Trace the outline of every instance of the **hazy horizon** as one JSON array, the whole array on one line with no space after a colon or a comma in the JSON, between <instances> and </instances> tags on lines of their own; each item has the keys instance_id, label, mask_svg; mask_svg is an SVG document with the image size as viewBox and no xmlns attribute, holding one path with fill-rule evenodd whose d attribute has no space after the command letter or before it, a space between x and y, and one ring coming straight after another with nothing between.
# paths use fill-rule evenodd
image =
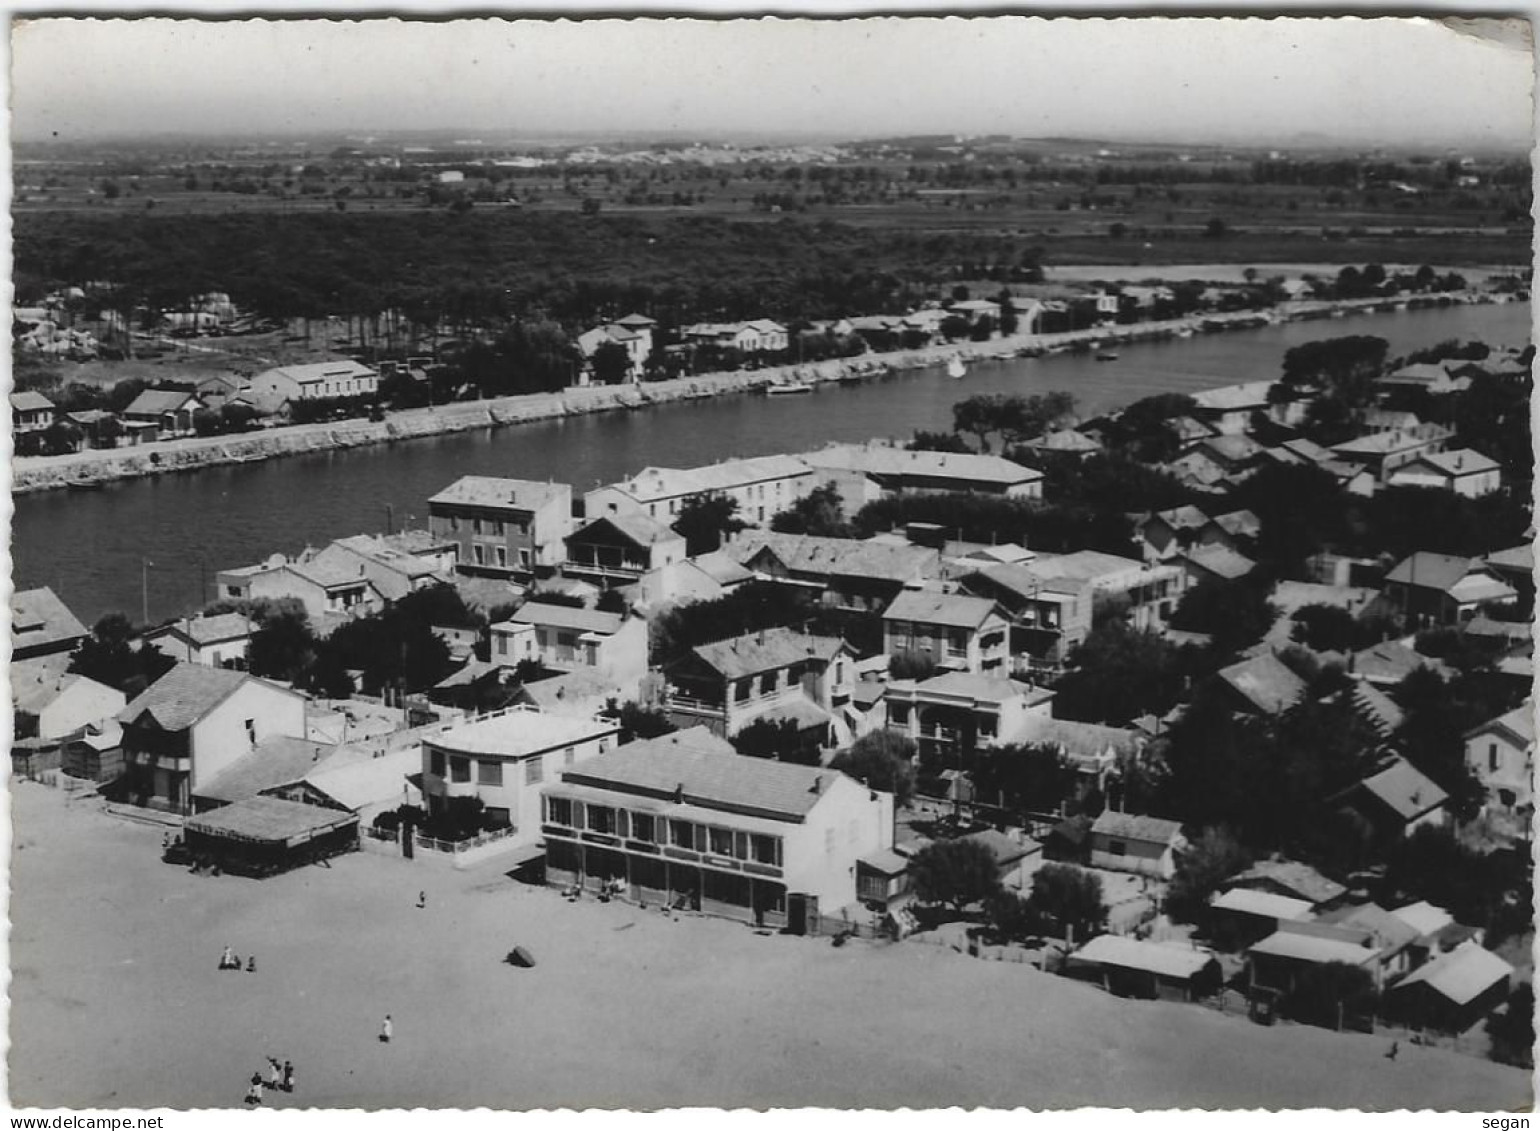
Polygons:
<instances>
[{"instance_id":1,"label":"hazy horizon","mask_svg":"<svg viewBox=\"0 0 1540 1131\"><path fill-rule=\"evenodd\" d=\"M18 19L12 30L12 138L17 142L134 140L151 137L249 139L448 131L497 145L510 138L762 138L843 140L928 133L1201 145L1528 148L1533 140L1531 53L1424 18L1110 19L899 16L843 19L322 20Z\"/></svg>"}]
</instances>

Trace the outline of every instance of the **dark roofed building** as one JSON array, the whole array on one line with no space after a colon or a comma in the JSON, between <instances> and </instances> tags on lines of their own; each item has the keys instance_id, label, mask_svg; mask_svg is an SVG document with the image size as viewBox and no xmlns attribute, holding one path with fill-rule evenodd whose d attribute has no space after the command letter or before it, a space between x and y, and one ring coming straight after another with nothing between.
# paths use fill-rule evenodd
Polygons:
<instances>
[{"instance_id":1,"label":"dark roofed building","mask_svg":"<svg viewBox=\"0 0 1540 1131\"><path fill-rule=\"evenodd\" d=\"M72 652L90 633L50 588L45 586L37 589L16 591L11 599L12 662L51 654Z\"/></svg>"},{"instance_id":2,"label":"dark roofed building","mask_svg":"<svg viewBox=\"0 0 1540 1131\"><path fill-rule=\"evenodd\" d=\"M1278 715L1297 702L1304 693L1306 686L1303 680L1270 652L1222 668L1216 676L1222 685L1230 691L1234 708L1252 714Z\"/></svg>"}]
</instances>

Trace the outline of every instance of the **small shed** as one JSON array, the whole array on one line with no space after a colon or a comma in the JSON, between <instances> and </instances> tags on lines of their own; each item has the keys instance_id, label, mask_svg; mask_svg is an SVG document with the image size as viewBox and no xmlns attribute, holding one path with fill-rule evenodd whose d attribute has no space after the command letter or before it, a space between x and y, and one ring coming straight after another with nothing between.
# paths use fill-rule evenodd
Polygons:
<instances>
[{"instance_id":1,"label":"small shed","mask_svg":"<svg viewBox=\"0 0 1540 1131\"><path fill-rule=\"evenodd\" d=\"M1214 895L1209 901L1213 936L1227 950L1241 949L1276 932L1280 922L1305 920L1311 917L1314 907L1309 901L1262 891L1236 887Z\"/></svg>"},{"instance_id":2,"label":"small shed","mask_svg":"<svg viewBox=\"0 0 1540 1131\"><path fill-rule=\"evenodd\" d=\"M1182 843L1180 822L1152 817L1104 810L1091 827L1090 865L1098 868L1136 873L1168 880L1175 874L1175 852Z\"/></svg>"},{"instance_id":3,"label":"small shed","mask_svg":"<svg viewBox=\"0 0 1540 1131\"><path fill-rule=\"evenodd\" d=\"M192 857L219 864L225 871L263 877L357 849L359 823L356 814L259 795L207 813L187 818L184 826L186 845Z\"/></svg>"},{"instance_id":4,"label":"small shed","mask_svg":"<svg viewBox=\"0 0 1540 1131\"><path fill-rule=\"evenodd\" d=\"M1446 954L1414 970L1386 991L1385 1004L1388 1013L1410 1024L1444 1032L1463 1032L1501 1004L1507 995L1514 970L1506 961L1469 940Z\"/></svg>"},{"instance_id":5,"label":"small shed","mask_svg":"<svg viewBox=\"0 0 1540 1131\"><path fill-rule=\"evenodd\" d=\"M1121 996L1187 1001L1210 995L1223 984L1222 968L1213 954L1206 950L1139 940L1115 935L1100 935L1068 957L1068 970L1098 978L1106 989Z\"/></svg>"}]
</instances>

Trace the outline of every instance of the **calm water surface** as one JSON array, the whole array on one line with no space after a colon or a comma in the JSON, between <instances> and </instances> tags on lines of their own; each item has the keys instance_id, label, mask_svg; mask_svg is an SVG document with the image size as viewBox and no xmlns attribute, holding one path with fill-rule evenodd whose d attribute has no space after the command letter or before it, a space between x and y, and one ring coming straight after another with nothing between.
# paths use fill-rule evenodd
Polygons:
<instances>
[{"instance_id":1,"label":"calm water surface","mask_svg":"<svg viewBox=\"0 0 1540 1131\"><path fill-rule=\"evenodd\" d=\"M936 369L901 374L855 387L827 386L804 398L734 397L662 407L635 413L614 413L117 483L95 492L44 492L15 499L12 554L17 588L51 585L87 624L112 609L138 617L146 578L151 619L177 616L204 603L216 571L360 532L384 530L389 506L399 527L410 517L425 526L427 498L463 474L569 481L578 493L651 465L688 466L724 458L807 449L827 442L910 436L915 429L949 429L953 402L979 393L1072 391L1084 415L1118 406L1157 392L1184 392L1276 375L1288 347L1348 332L1374 334L1390 339L1393 355L1455 337L1519 346L1530 339L1529 303L1357 316L1120 347L1120 361L1104 364L1084 355L974 364L964 381L948 380Z\"/></svg>"}]
</instances>

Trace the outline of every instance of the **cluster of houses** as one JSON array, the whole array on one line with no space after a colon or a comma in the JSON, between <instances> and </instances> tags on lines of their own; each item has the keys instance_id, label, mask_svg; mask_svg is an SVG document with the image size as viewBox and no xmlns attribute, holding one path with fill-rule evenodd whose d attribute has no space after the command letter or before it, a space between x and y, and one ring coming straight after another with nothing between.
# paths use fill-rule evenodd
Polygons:
<instances>
[{"instance_id":1,"label":"cluster of houses","mask_svg":"<svg viewBox=\"0 0 1540 1131\"><path fill-rule=\"evenodd\" d=\"M320 634L427 587L452 584L505 611L484 630L441 629L461 667L419 701L317 700L242 670L255 627L242 612L192 617L148 631L143 640L175 662L168 673L132 697L66 670L86 630L46 588L13 598L13 701L39 725L13 749L13 768L115 783L125 800L185 816L205 844L252 843L252 828L281 828L283 845L322 845L406 801L439 815L474 797L499 851L543 861L547 882L810 933L837 924L902 923L909 860L926 841L898 818L892 797L830 767L832 756L866 734L901 734L916 744L924 789L938 802L985 808L970 774L977 753L1026 746L1054 749L1089 791L1105 788L1149 747L1169 719L1115 726L1057 717L1053 685L1103 609L1115 608L1135 626L1163 632L1190 587L1247 575L1260 521L1221 494L1265 459L1342 466L1374 487L1396 482L1467 492L1428 476L1482 457L1451 448L1449 430L1401 420L1364 438L1393 437L1375 449L1354 441L1323 452L1300 440L1265 448L1250 438L1252 414L1277 412L1264 382L1199 395L1177 465L1213 488L1214 504L1132 516L1138 556L963 542L926 523L866 539L776 533L770 519L830 483L852 508L890 495L937 492L1040 498L1044 474L1001 457L856 444L686 468L651 467L578 496L568 484L467 475L428 500L428 529L351 537L217 574L218 600L297 599ZM1515 972L1471 930L1425 904L1385 911L1298 864L1273 862L1231 879L1212 903L1216 939L1244 953L1252 986L1286 993L1309 965L1345 961L1368 969L1396 1009L1430 1027L1463 1027L1504 999ZM1028 829L976 833L1019 887L1045 859L1071 861L1107 877L1115 933L1082 946L1071 964L1161 992L1202 993L1213 971L1211 952L1138 938L1185 846L1180 825L1157 814L1106 811L1092 819L1049 814ZM1311 582L1279 583L1279 605L1338 604L1357 613L1377 601L1414 624L1505 634L1501 610L1534 593L1528 545L1472 559L1418 552L1372 576L1348 563ZM659 666L652 662L652 626L669 609L731 594L753 581L773 585L869 623L881 646L862 654L847 639L785 624L697 645ZM1527 701L1465 735L1466 764L1486 790L1482 816L1509 845L1527 845L1532 808L1533 722ZM1453 820L1444 789L1390 749L1335 801L1390 839ZM1235 713L1276 717L1304 697L1307 685L1277 654L1287 641L1273 633L1217 675ZM1387 691L1430 660L1407 637L1343 656L1355 710L1386 736L1402 721ZM730 498L746 528L709 553L692 556L673 524L693 501ZM804 765L741 756L732 741L765 722L792 732ZM658 738L623 743L618 703L658 709L677 730ZM510 705L479 715L454 693L489 678L512 692ZM1518 690L1532 678L1527 626L1519 626L1500 671ZM303 367L264 381L344 387L358 375ZM635 322L604 327L608 341L651 331Z\"/></svg>"},{"instance_id":2,"label":"cluster of houses","mask_svg":"<svg viewBox=\"0 0 1540 1131\"><path fill-rule=\"evenodd\" d=\"M204 378L191 387L145 389L118 414L102 409L65 411L39 391L23 391L10 393L12 425L19 451L25 451L27 443L60 424L67 426L66 450L133 446L195 435L198 413L218 413L227 406L243 406L252 418L286 419L298 402L376 396L381 374L355 361L341 360L275 367L249 377L222 374Z\"/></svg>"}]
</instances>

